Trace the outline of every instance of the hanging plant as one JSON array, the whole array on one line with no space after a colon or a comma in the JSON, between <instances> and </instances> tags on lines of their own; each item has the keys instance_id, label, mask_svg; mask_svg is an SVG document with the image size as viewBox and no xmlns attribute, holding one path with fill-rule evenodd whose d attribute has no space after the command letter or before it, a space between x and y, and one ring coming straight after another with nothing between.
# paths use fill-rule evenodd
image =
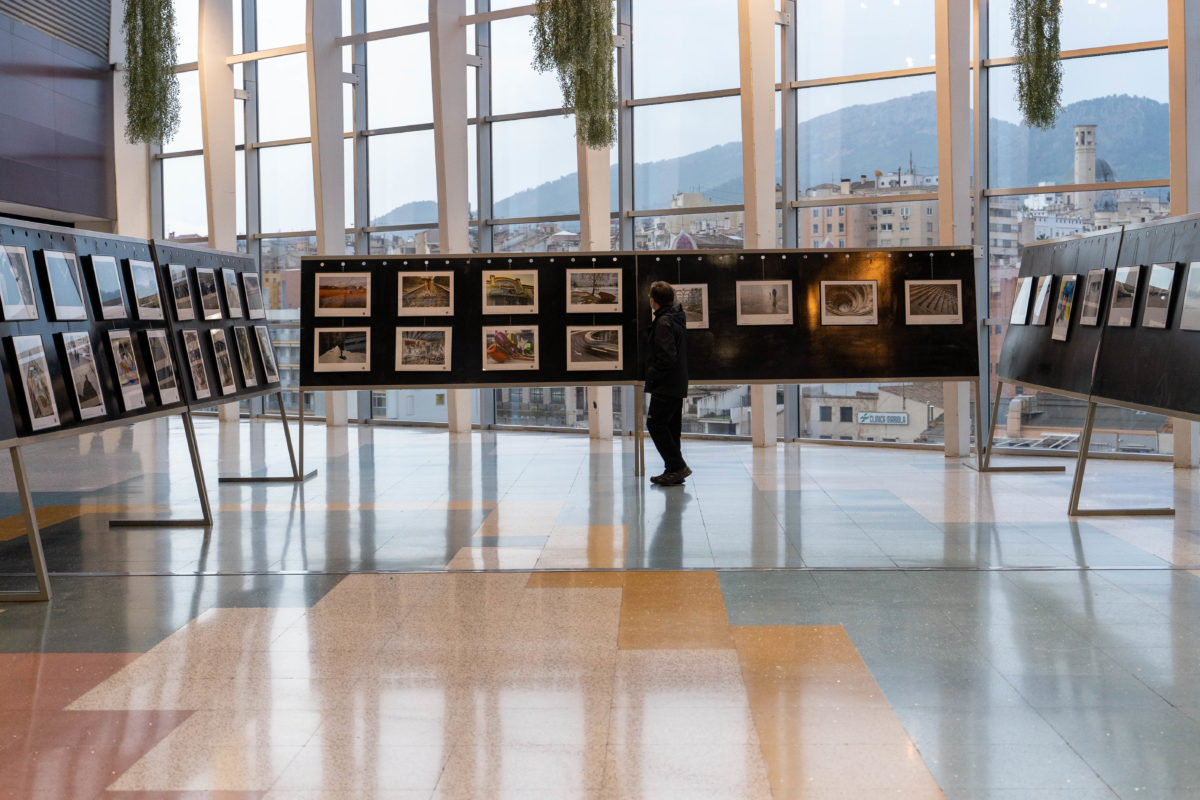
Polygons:
<instances>
[{"instance_id":1,"label":"hanging plant","mask_svg":"<svg viewBox=\"0 0 1200 800\"><path fill-rule=\"evenodd\" d=\"M1016 59L1017 101L1027 125L1043 129L1052 128L1061 109L1062 69L1060 59L1060 28L1061 6L1060 0L1013 0L1010 15Z\"/></svg>"},{"instance_id":2,"label":"hanging plant","mask_svg":"<svg viewBox=\"0 0 1200 800\"><path fill-rule=\"evenodd\" d=\"M123 21L123 30L127 47L125 81L127 93L126 116L126 137L129 142L162 143L170 141L178 130L180 113L178 80L175 71L176 46L174 0L126 0Z\"/></svg>"},{"instance_id":3,"label":"hanging plant","mask_svg":"<svg viewBox=\"0 0 1200 800\"><path fill-rule=\"evenodd\" d=\"M613 76L612 0L537 0L534 33L534 68L540 72L556 71L563 96L563 106L574 110L577 118L577 133L583 144L592 148L605 148L615 141L616 130L615 109L617 99Z\"/></svg>"}]
</instances>

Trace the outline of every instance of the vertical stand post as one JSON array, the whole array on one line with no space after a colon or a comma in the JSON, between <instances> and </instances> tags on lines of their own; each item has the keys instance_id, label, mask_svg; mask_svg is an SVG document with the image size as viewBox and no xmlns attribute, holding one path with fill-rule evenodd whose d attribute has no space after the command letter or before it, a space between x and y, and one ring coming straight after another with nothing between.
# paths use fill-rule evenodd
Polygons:
<instances>
[{"instance_id":1,"label":"vertical stand post","mask_svg":"<svg viewBox=\"0 0 1200 800\"><path fill-rule=\"evenodd\" d=\"M290 431L290 427L284 406L284 398L282 390L275 393L288 452L291 471L291 476L223 476L218 479L221 483L290 482L301 482L313 477L317 474L317 469L303 475L297 462ZM301 463L302 463L303 429L301 425ZM301 397L301 415L302 411L302 395Z\"/></svg>"},{"instance_id":2,"label":"vertical stand post","mask_svg":"<svg viewBox=\"0 0 1200 800\"><path fill-rule=\"evenodd\" d=\"M1123 509L1080 509L1079 504L1094 424L1097 403L1089 400L1084 426L1079 445L1079 452L1069 504L1069 516L1117 516L1121 515L1138 516L1170 516L1176 512L1171 508Z\"/></svg>"},{"instance_id":3,"label":"vertical stand post","mask_svg":"<svg viewBox=\"0 0 1200 800\"><path fill-rule=\"evenodd\" d=\"M637 478L645 475L645 460L643 431L644 423L644 393L635 386L634 397L634 423L633 427L634 445L634 473Z\"/></svg>"},{"instance_id":4,"label":"vertical stand post","mask_svg":"<svg viewBox=\"0 0 1200 800\"><path fill-rule=\"evenodd\" d=\"M974 468L983 473L994 472L1065 472L1065 466L1059 465L1033 466L1011 466L995 467L990 464L996 430L1000 402L1004 383L1003 379L998 379L996 391L992 409L986 447L982 452L977 464ZM977 381L976 388L977 404L982 390L981 385ZM977 436L977 447L979 441Z\"/></svg>"},{"instance_id":5,"label":"vertical stand post","mask_svg":"<svg viewBox=\"0 0 1200 800\"><path fill-rule=\"evenodd\" d=\"M188 446L203 517L199 519L117 519L109 521L109 527L212 527L213 520L193 423L190 410L184 409L181 413L183 426Z\"/></svg>"},{"instance_id":6,"label":"vertical stand post","mask_svg":"<svg viewBox=\"0 0 1200 800\"><path fill-rule=\"evenodd\" d=\"M17 446L10 448L11 458L20 500L38 588L36 592L8 591L0 591L0 602L40 602L49 601L52 596L39 528L25 470L21 448Z\"/></svg>"}]
</instances>

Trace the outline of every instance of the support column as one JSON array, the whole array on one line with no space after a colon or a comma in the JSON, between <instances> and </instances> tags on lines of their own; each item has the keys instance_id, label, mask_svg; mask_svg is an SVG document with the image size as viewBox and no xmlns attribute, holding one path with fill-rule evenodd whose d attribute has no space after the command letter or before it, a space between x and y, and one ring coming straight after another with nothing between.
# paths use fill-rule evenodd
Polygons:
<instances>
[{"instance_id":1,"label":"support column","mask_svg":"<svg viewBox=\"0 0 1200 800\"><path fill-rule=\"evenodd\" d=\"M341 18L341 4L339 0L306 0L306 50L308 73L317 249L320 254L339 255L345 254L345 221L342 71L341 48L334 42L340 34ZM326 426L343 426L347 424L347 398L343 392L326 392Z\"/></svg>"},{"instance_id":2,"label":"support column","mask_svg":"<svg viewBox=\"0 0 1200 800\"><path fill-rule=\"evenodd\" d=\"M971 14L969 4L961 0L935 0L935 25L939 198L939 244L968 246L972 240L970 196L971 134L971 76L966 68L970 61ZM970 384L963 382L943 383L945 418L945 455L950 459L970 454Z\"/></svg>"},{"instance_id":3,"label":"support column","mask_svg":"<svg viewBox=\"0 0 1200 800\"><path fill-rule=\"evenodd\" d=\"M577 142L577 166L581 235L581 250L586 251L602 252L611 250L611 197L610 148L589 148ZM613 407L611 386L592 386L587 388L587 402L589 435L593 439L611 439L613 435Z\"/></svg>"},{"instance_id":4,"label":"support column","mask_svg":"<svg viewBox=\"0 0 1200 800\"><path fill-rule=\"evenodd\" d=\"M127 92L125 86L126 43L123 34L124 0L114 0L111 5L110 46L109 61L117 67L112 73L113 87L113 129L116 212L115 234L145 238L161 232L152 230L150 192L151 170L150 146L146 144L130 144L125 137Z\"/></svg>"},{"instance_id":5,"label":"support column","mask_svg":"<svg viewBox=\"0 0 1200 800\"><path fill-rule=\"evenodd\" d=\"M774 248L776 243L775 174L775 27L778 17L773 0L738 0L739 44L745 209L744 240L746 249ZM752 439L755 447L774 447L777 439L776 385L757 385L750 386Z\"/></svg>"},{"instance_id":6,"label":"support column","mask_svg":"<svg viewBox=\"0 0 1200 800\"><path fill-rule=\"evenodd\" d=\"M1168 0L1169 118L1170 190L1172 215L1186 215L1200 210L1200 0ZM1174 464L1176 468L1189 469L1200 466L1200 424L1177 418L1173 420L1173 442Z\"/></svg>"},{"instance_id":7,"label":"support column","mask_svg":"<svg viewBox=\"0 0 1200 800\"><path fill-rule=\"evenodd\" d=\"M435 160L438 203L440 247L443 254L469 254L469 199L466 60L467 52L466 28L459 21L464 9L462 0L429 0L430 41L433 93ZM450 432L469 432L471 428L471 390L449 389L447 395Z\"/></svg>"}]
</instances>

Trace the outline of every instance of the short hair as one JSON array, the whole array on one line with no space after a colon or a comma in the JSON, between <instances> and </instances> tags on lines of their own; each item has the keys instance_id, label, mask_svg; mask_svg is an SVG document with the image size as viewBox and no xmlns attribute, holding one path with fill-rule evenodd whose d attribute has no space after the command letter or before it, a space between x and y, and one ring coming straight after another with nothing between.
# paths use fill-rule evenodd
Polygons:
<instances>
[{"instance_id":1,"label":"short hair","mask_svg":"<svg viewBox=\"0 0 1200 800\"><path fill-rule=\"evenodd\" d=\"M650 297L661 307L667 308L673 306L675 302L675 292L673 287L668 283L664 281L655 281L650 288Z\"/></svg>"}]
</instances>

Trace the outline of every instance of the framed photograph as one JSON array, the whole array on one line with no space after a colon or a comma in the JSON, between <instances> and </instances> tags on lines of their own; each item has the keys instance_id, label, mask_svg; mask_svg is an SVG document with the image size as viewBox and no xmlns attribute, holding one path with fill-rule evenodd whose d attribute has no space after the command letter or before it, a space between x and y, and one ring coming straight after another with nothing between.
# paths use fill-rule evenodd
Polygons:
<instances>
[{"instance_id":1,"label":"framed photograph","mask_svg":"<svg viewBox=\"0 0 1200 800\"><path fill-rule=\"evenodd\" d=\"M74 391L77 410L81 419L86 420L107 415L107 410L103 397L101 384L89 334L85 332L65 332L61 334L71 385Z\"/></svg>"},{"instance_id":2,"label":"framed photograph","mask_svg":"<svg viewBox=\"0 0 1200 800\"><path fill-rule=\"evenodd\" d=\"M451 371L451 355L452 327L412 328L398 327L396 333L396 353L395 370L400 371Z\"/></svg>"},{"instance_id":3,"label":"framed photograph","mask_svg":"<svg viewBox=\"0 0 1200 800\"><path fill-rule=\"evenodd\" d=\"M4 321L34 320L38 318L35 295L28 256L24 247L16 245L5 245L0 248L0 309L2 309Z\"/></svg>"},{"instance_id":4,"label":"framed photograph","mask_svg":"<svg viewBox=\"0 0 1200 800\"><path fill-rule=\"evenodd\" d=\"M19 373L29 414L31 428L35 431L58 426L60 421L41 335L21 335L11 337Z\"/></svg>"},{"instance_id":5,"label":"framed photograph","mask_svg":"<svg viewBox=\"0 0 1200 800\"><path fill-rule=\"evenodd\" d=\"M137 362L134 344L129 330L110 330L109 340L116 367L118 384L121 390L124 409L128 411L143 408L145 404L141 378Z\"/></svg>"},{"instance_id":6,"label":"framed photograph","mask_svg":"<svg viewBox=\"0 0 1200 800\"><path fill-rule=\"evenodd\" d=\"M93 255L88 257L96 287L101 317L105 319L124 319L128 317L120 275L115 257L100 255Z\"/></svg>"},{"instance_id":7,"label":"framed photograph","mask_svg":"<svg viewBox=\"0 0 1200 800\"><path fill-rule=\"evenodd\" d=\"M1042 276L1037 278L1033 307L1030 321L1030 325L1047 325L1049 321L1049 313L1051 302L1051 292L1053 281L1053 276Z\"/></svg>"},{"instance_id":8,"label":"framed photograph","mask_svg":"<svg viewBox=\"0 0 1200 800\"><path fill-rule=\"evenodd\" d=\"M538 274L536 270L520 271L483 270L482 275L482 314L538 314Z\"/></svg>"},{"instance_id":9,"label":"framed photograph","mask_svg":"<svg viewBox=\"0 0 1200 800\"><path fill-rule=\"evenodd\" d=\"M265 319L266 312L262 294L259 274L255 272L241 272L241 277L246 300L246 311L248 319Z\"/></svg>"},{"instance_id":10,"label":"framed photograph","mask_svg":"<svg viewBox=\"0 0 1200 800\"><path fill-rule=\"evenodd\" d=\"M1132 323L1141 266L1116 267L1107 325L1115 327L1131 327Z\"/></svg>"},{"instance_id":11,"label":"framed photograph","mask_svg":"<svg viewBox=\"0 0 1200 800\"><path fill-rule=\"evenodd\" d=\"M315 329L314 334L315 343L313 368L315 372L369 372L371 367L370 348L370 329L366 327L355 327L351 328L333 328Z\"/></svg>"},{"instance_id":12,"label":"framed photograph","mask_svg":"<svg viewBox=\"0 0 1200 800\"><path fill-rule=\"evenodd\" d=\"M195 311L192 292L187 267L180 265L168 265L168 272L170 280L171 292L174 303L177 321L190 321L195 319Z\"/></svg>"},{"instance_id":13,"label":"framed photograph","mask_svg":"<svg viewBox=\"0 0 1200 800\"><path fill-rule=\"evenodd\" d=\"M878 283L874 280L851 280L849 281L824 281L820 282L821 306L821 325L878 325Z\"/></svg>"},{"instance_id":14,"label":"framed photograph","mask_svg":"<svg viewBox=\"0 0 1200 800\"><path fill-rule=\"evenodd\" d=\"M568 326L566 330L567 344L567 370L620 371L623 366L622 349L623 331L621 326Z\"/></svg>"},{"instance_id":15,"label":"framed photograph","mask_svg":"<svg viewBox=\"0 0 1200 800\"><path fill-rule=\"evenodd\" d=\"M51 297L51 307L55 321L84 320L88 319L77 258L73 252L43 251Z\"/></svg>"},{"instance_id":16,"label":"framed photograph","mask_svg":"<svg viewBox=\"0 0 1200 800\"><path fill-rule=\"evenodd\" d=\"M370 317L371 299L371 273L325 273L316 275L316 306L314 314L319 317Z\"/></svg>"},{"instance_id":17,"label":"framed photograph","mask_svg":"<svg viewBox=\"0 0 1200 800\"><path fill-rule=\"evenodd\" d=\"M236 391L236 386L231 355L225 331L219 328L215 328L209 331L218 373L219 387L223 396Z\"/></svg>"},{"instance_id":18,"label":"framed photograph","mask_svg":"<svg viewBox=\"0 0 1200 800\"><path fill-rule=\"evenodd\" d=\"M151 262L130 259L127 263L134 290L134 305L138 319L147 320L160 320L164 318L163 308L159 292L155 265Z\"/></svg>"},{"instance_id":19,"label":"framed photograph","mask_svg":"<svg viewBox=\"0 0 1200 800\"><path fill-rule=\"evenodd\" d=\"M791 325L793 320L792 295L792 285L790 280L764 280L760 281L736 281L737 325Z\"/></svg>"},{"instance_id":20,"label":"framed photograph","mask_svg":"<svg viewBox=\"0 0 1200 800\"><path fill-rule=\"evenodd\" d=\"M207 399L212 395L201 347L199 332L194 330L183 330L183 336L184 346L194 393L197 399Z\"/></svg>"},{"instance_id":21,"label":"framed photograph","mask_svg":"<svg viewBox=\"0 0 1200 800\"><path fill-rule=\"evenodd\" d=\"M454 309L454 272L423 272L421 273L399 273L397 316L452 316Z\"/></svg>"},{"instance_id":22,"label":"framed photograph","mask_svg":"<svg viewBox=\"0 0 1200 800\"><path fill-rule=\"evenodd\" d=\"M1176 270L1176 263L1158 263L1151 266L1147 286L1141 323L1142 327L1163 329L1169 327L1172 297Z\"/></svg>"},{"instance_id":23,"label":"framed photograph","mask_svg":"<svg viewBox=\"0 0 1200 800\"><path fill-rule=\"evenodd\" d=\"M567 269L567 313L618 313L622 311L622 272L618 269L591 268Z\"/></svg>"},{"instance_id":24,"label":"framed photograph","mask_svg":"<svg viewBox=\"0 0 1200 800\"><path fill-rule=\"evenodd\" d=\"M195 271L200 297L201 308L204 320L219 320L223 318L219 297L219 291L215 271L210 268L197 268Z\"/></svg>"},{"instance_id":25,"label":"framed photograph","mask_svg":"<svg viewBox=\"0 0 1200 800\"><path fill-rule=\"evenodd\" d=\"M265 371L265 379L267 383L278 383L280 379L279 372L272 341L266 326L259 325L254 328Z\"/></svg>"},{"instance_id":26,"label":"framed photograph","mask_svg":"<svg viewBox=\"0 0 1200 800\"><path fill-rule=\"evenodd\" d=\"M231 319L241 319L244 315L237 270L223 267L220 271L225 293L228 311Z\"/></svg>"},{"instance_id":27,"label":"framed photograph","mask_svg":"<svg viewBox=\"0 0 1200 800\"><path fill-rule=\"evenodd\" d=\"M708 315L708 284L678 284L673 287L676 294L676 302L681 305L685 313L687 329L705 329L709 328Z\"/></svg>"},{"instance_id":28,"label":"framed photograph","mask_svg":"<svg viewBox=\"0 0 1200 800\"><path fill-rule=\"evenodd\" d=\"M1074 306L1077 289L1078 275L1063 275L1060 280L1059 289L1054 307L1052 339L1060 341L1066 341L1068 336L1071 317Z\"/></svg>"},{"instance_id":29,"label":"framed photograph","mask_svg":"<svg viewBox=\"0 0 1200 800\"><path fill-rule=\"evenodd\" d=\"M962 288L961 280L907 280L905 285L906 325L959 325L963 323Z\"/></svg>"},{"instance_id":30,"label":"framed photograph","mask_svg":"<svg viewBox=\"0 0 1200 800\"><path fill-rule=\"evenodd\" d=\"M1181 313L1180 328L1184 330L1200 330L1200 261L1189 264L1183 296L1183 308Z\"/></svg>"},{"instance_id":31,"label":"framed photograph","mask_svg":"<svg viewBox=\"0 0 1200 800\"><path fill-rule=\"evenodd\" d=\"M161 405L167 405L179 402L180 394L166 333L164 330L149 330L145 332L151 359L151 367L154 373Z\"/></svg>"},{"instance_id":32,"label":"framed photograph","mask_svg":"<svg viewBox=\"0 0 1200 800\"><path fill-rule=\"evenodd\" d=\"M1029 310L1033 278L1028 276L1017 279L1015 297L1010 316L1010 325L1024 325L1028 323Z\"/></svg>"},{"instance_id":33,"label":"framed photograph","mask_svg":"<svg viewBox=\"0 0 1200 800\"><path fill-rule=\"evenodd\" d=\"M258 383L253 360L252 347L247 326L235 326L234 333L244 382L247 387L255 387Z\"/></svg>"},{"instance_id":34,"label":"framed photograph","mask_svg":"<svg viewBox=\"0 0 1200 800\"><path fill-rule=\"evenodd\" d=\"M1087 274L1081 304L1080 324L1088 326L1098 326L1106 269L1091 269Z\"/></svg>"},{"instance_id":35,"label":"framed photograph","mask_svg":"<svg viewBox=\"0 0 1200 800\"><path fill-rule=\"evenodd\" d=\"M503 327L489 326L483 330L483 363L485 371L500 370L521 370L532 371L540 368L538 330L538 326L519 326Z\"/></svg>"}]
</instances>

